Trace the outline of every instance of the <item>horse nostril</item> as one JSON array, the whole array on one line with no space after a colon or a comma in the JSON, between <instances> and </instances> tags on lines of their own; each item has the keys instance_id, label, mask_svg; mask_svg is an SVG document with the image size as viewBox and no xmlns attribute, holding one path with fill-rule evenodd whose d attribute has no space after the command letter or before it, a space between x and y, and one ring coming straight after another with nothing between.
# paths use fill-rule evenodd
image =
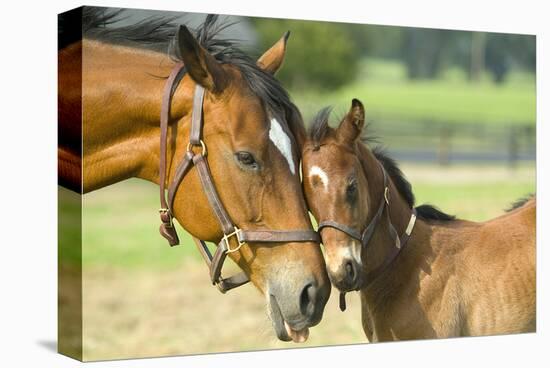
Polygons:
<instances>
[{"instance_id":1,"label":"horse nostril","mask_svg":"<svg viewBox=\"0 0 550 368\"><path fill-rule=\"evenodd\" d=\"M311 282L304 287L300 296L300 310L303 315L309 317L313 315L315 310L315 300L317 289Z\"/></svg>"},{"instance_id":2,"label":"horse nostril","mask_svg":"<svg viewBox=\"0 0 550 368\"><path fill-rule=\"evenodd\" d=\"M348 261L345 266L346 268L346 277L349 283L349 284L353 284L355 280L356 276L356 273L355 268L352 262L353 261Z\"/></svg>"}]
</instances>

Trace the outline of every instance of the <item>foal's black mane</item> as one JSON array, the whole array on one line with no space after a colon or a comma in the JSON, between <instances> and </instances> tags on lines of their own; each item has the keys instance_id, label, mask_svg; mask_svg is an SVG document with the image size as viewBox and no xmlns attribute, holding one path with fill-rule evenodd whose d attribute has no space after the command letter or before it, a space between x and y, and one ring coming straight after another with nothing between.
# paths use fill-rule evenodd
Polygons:
<instances>
[{"instance_id":1,"label":"foal's black mane","mask_svg":"<svg viewBox=\"0 0 550 368\"><path fill-rule=\"evenodd\" d=\"M531 193L521 198L512 203L510 207L505 210L506 212L510 212L525 205L528 201L534 197L534 195L535 194Z\"/></svg>"},{"instance_id":2,"label":"foal's black mane","mask_svg":"<svg viewBox=\"0 0 550 368\"><path fill-rule=\"evenodd\" d=\"M126 25L116 24L125 19L125 10L109 8L85 6L59 16L59 22L58 35L59 39L58 48L61 49L83 38L95 40L111 44L121 45L167 53L171 58L181 61L177 44L176 36L179 24L173 22L180 17L182 13L171 16L151 16L134 24ZM240 70L244 79L254 95L258 96L268 107L272 112L277 113L299 114L296 108L292 103L287 92L273 76L259 68L254 60L240 49L236 40L220 38L220 33L227 28L235 24L226 21L218 22L218 15L208 15L204 23L194 30L194 34L200 44L221 63L234 65ZM296 123L294 119L288 119L290 123ZM303 123L300 116L299 123Z\"/></svg>"},{"instance_id":3,"label":"foal's black mane","mask_svg":"<svg viewBox=\"0 0 550 368\"><path fill-rule=\"evenodd\" d=\"M382 165L391 179L399 193L412 209L415 205L415 197L410 183L405 176L396 163L384 150L381 146L376 146L371 151L376 158ZM329 125L329 118L331 111L331 107L325 107L316 115L309 127L309 140L313 142L314 148L318 148L327 134L332 129ZM456 217L442 212L436 207L428 204L424 204L416 207L417 215L424 220L445 221L452 221ZM377 140L364 134L360 141L366 144Z\"/></svg>"}]
</instances>

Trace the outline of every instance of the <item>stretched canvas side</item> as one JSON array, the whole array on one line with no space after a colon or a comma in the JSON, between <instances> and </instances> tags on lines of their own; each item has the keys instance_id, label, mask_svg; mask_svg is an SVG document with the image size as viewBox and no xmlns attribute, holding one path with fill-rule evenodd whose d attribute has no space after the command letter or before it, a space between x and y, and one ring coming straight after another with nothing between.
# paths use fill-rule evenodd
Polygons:
<instances>
[{"instance_id":1,"label":"stretched canvas side","mask_svg":"<svg viewBox=\"0 0 550 368\"><path fill-rule=\"evenodd\" d=\"M58 146L71 147L67 149L58 149L58 353L80 360L83 356L82 329L82 192L81 188L82 166L81 154L82 150L82 124L71 124L71 128L58 126ZM60 50L69 44L74 44L68 50L60 51L58 58L58 122L81 121L82 111L81 99L82 93L82 60L81 45L78 41L82 39L82 8L77 8L58 15L58 49ZM62 97L61 90L65 96L70 95L72 101L67 101ZM67 182L67 177L72 178Z\"/></svg>"}]
</instances>

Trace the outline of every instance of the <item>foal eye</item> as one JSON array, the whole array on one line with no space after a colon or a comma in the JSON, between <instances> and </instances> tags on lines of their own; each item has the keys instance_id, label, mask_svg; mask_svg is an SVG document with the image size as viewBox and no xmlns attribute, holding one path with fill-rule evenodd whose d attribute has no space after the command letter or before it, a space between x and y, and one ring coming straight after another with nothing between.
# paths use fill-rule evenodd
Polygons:
<instances>
[{"instance_id":1,"label":"foal eye","mask_svg":"<svg viewBox=\"0 0 550 368\"><path fill-rule=\"evenodd\" d=\"M354 200L356 196L357 192L357 183L355 180L351 180L346 189L346 197L350 200Z\"/></svg>"},{"instance_id":2,"label":"foal eye","mask_svg":"<svg viewBox=\"0 0 550 368\"><path fill-rule=\"evenodd\" d=\"M245 166L255 169L258 168L258 164L255 159L253 155L251 153L244 151L240 151L235 154L238 161L240 163Z\"/></svg>"}]
</instances>

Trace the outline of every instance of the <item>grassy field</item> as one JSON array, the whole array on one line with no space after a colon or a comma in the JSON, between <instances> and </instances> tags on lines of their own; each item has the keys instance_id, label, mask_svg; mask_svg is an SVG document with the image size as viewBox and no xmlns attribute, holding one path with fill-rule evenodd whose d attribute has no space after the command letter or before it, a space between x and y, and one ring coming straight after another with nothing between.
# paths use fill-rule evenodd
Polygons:
<instances>
[{"instance_id":1,"label":"grassy field","mask_svg":"<svg viewBox=\"0 0 550 368\"><path fill-rule=\"evenodd\" d=\"M366 59L361 67L362 73L355 78L355 82L338 90L318 92L296 92L291 94L307 120L324 105L333 105L339 113L347 111L352 98L358 98L365 104L368 120L419 121L433 121L457 124L465 123L488 124L522 124L534 125L536 118L536 89L534 76L518 72L512 73L504 84L497 85L485 79L478 83L469 83L459 70L450 70L438 80L412 81L405 78L405 69L402 64L384 60Z\"/></svg>"},{"instance_id":2,"label":"grassy field","mask_svg":"<svg viewBox=\"0 0 550 368\"><path fill-rule=\"evenodd\" d=\"M189 239L180 230L183 246L170 248L158 233L158 188L152 184L138 180L130 180L84 196L83 225L83 306L85 359L107 359L227 351L268 349L366 342L360 323L360 307L356 295L348 295L349 310L342 314L337 307L337 293L333 292L322 322L311 330L310 338L304 346L279 342L274 335L266 313L263 297L250 285L223 295L210 285L207 270ZM429 202L448 212L467 219L482 221L499 215L516 199L535 190L535 176L534 165L522 166L514 171L499 166L453 166L446 168L408 164L401 167L412 183L419 204ZM60 264L70 267L74 266L71 253L61 249Z\"/></svg>"}]
</instances>

